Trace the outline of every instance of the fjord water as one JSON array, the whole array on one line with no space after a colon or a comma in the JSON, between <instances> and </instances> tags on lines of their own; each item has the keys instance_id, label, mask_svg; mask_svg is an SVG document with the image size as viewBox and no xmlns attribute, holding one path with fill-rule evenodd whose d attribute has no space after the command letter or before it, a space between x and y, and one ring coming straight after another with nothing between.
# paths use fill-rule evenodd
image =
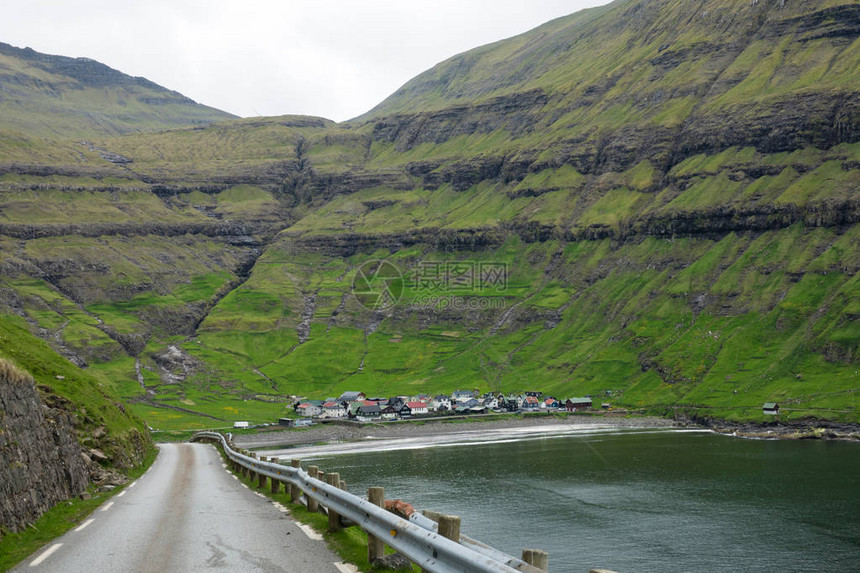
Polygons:
<instances>
[{"instance_id":1,"label":"fjord water","mask_svg":"<svg viewBox=\"0 0 860 573\"><path fill-rule=\"evenodd\" d=\"M747 440L697 431L627 431L569 434L559 437L526 435L490 443L376 451L315 458L313 463L328 471L339 471L356 494L371 486L385 486L387 499L400 498L418 507L461 516L463 533L519 557L522 547L548 550L552 572L585 572L596 566L623 572L798 571L856 571L860 562L860 444L843 442Z\"/></svg>"}]
</instances>

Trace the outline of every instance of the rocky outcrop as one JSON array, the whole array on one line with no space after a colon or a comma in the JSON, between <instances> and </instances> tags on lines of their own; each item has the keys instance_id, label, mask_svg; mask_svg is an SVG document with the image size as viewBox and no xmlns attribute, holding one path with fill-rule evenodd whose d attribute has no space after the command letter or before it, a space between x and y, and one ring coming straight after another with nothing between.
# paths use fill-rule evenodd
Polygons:
<instances>
[{"instance_id":1,"label":"rocky outcrop","mask_svg":"<svg viewBox=\"0 0 860 573\"><path fill-rule=\"evenodd\" d=\"M603 224L594 224L583 227L562 227L530 221L503 222L495 226L460 229L420 228L398 233L359 233L292 235L285 234L284 238L296 251L318 253L340 257L349 257L357 253L369 254L380 249L386 249L394 252L417 244L430 245L437 251L472 251L501 245L509 238L515 236L528 243L559 239L566 241L599 240L605 239L626 240L637 237L721 236L733 232L761 232L786 228L799 223L809 227L841 228L860 222L860 201L847 199L812 202L805 205L786 204L780 205L767 204L756 207L740 207L728 205L693 211L674 211L646 215L624 220L616 228Z\"/></svg>"},{"instance_id":2,"label":"rocky outcrop","mask_svg":"<svg viewBox=\"0 0 860 573\"><path fill-rule=\"evenodd\" d=\"M76 438L74 416L66 409L48 406L40 397L32 377L5 360L0 360L0 530L15 532L25 527L58 502L80 494L86 489L89 482L88 460Z\"/></svg>"},{"instance_id":3,"label":"rocky outcrop","mask_svg":"<svg viewBox=\"0 0 860 573\"><path fill-rule=\"evenodd\" d=\"M283 224L266 224L252 225L236 221L212 221L180 223L165 223L154 221L148 222L118 223L88 223L50 224L0 223L0 235L23 239L34 239L48 237L75 235L86 237L98 237L114 235L131 236L154 235L175 237L188 234L222 238L230 244L245 245L259 244L257 237L282 230Z\"/></svg>"},{"instance_id":4,"label":"rocky outcrop","mask_svg":"<svg viewBox=\"0 0 860 573\"><path fill-rule=\"evenodd\" d=\"M646 216L632 223L629 233L656 236L672 236L722 234L731 232L762 231L784 228L800 222L809 227L842 227L860 222L860 201L853 199L815 202L801 206L793 204L774 205L770 204L754 208L739 208L727 205L696 211L680 211L658 216Z\"/></svg>"},{"instance_id":5,"label":"rocky outcrop","mask_svg":"<svg viewBox=\"0 0 860 573\"><path fill-rule=\"evenodd\" d=\"M312 199L316 201L330 199L338 195L354 193L361 190L376 187L385 187L397 190L404 190L412 188L412 182L404 170L387 168L370 170L360 169L351 169L334 173L320 173L310 169L305 172L295 172L292 177L287 179L285 183L285 189L289 192L297 195L300 200Z\"/></svg>"},{"instance_id":6,"label":"rocky outcrop","mask_svg":"<svg viewBox=\"0 0 860 573\"><path fill-rule=\"evenodd\" d=\"M757 103L740 103L689 117L680 135L674 152L676 160L700 153L716 153L733 146L753 146L761 153L771 153L795 150L810 146L822 149L828 149L840 143L854 143L860 139L860 94L848 92L793 94Z\"/></svg>"},{"instance_id":7,"label":"rocky outcrop","mask_svg":"<svg viewBox=\"0 0 860 573\"><path fill-rule=\"evenodd\" d=\"M451 107L437 111L415 114L400 114L384 118L376 122L373 127L374 140L393 143L398 151L406 151L424 143L441 143L459 135L471 135L477 133L488 133L502 128L514 135L522 134L531 130L539 117L539 113L549 100L544 90L531 90L531 91L501 96L473 105Z\"/></svg>"},{"instance_id":8,"label":"rocky outcrop","mask_svg":"<svg viewBox=\"0 0 860 573\"><path fill-rule=\"evenodd\" d=\"M464 251L468 251L501 244L508 235L508 230L500 227L488 227L486 228L460 229L450 229L428 228L414 229L404 233L378 234L368 234L352 233L337 235L319 235L284 237L296 251L320 253L341 257L348 257L358 253L368 253L379 249L398 250L412 245L421 244L433 245L436 250L454 249Z\"/></svg>"},{"instance_id":9,"label":"rocky outcrop","mask_svg":"<svg viewBox=\"0 0 860 573\"><path fill-rule=\"evenodd\" d=\"M166 384L173 384L187 380L193 374L200 369L201 365L200 361L175 345L170 345L164 350L152 356L159 368L159 374L162 380Z\"/></svg>"}]
</instances>

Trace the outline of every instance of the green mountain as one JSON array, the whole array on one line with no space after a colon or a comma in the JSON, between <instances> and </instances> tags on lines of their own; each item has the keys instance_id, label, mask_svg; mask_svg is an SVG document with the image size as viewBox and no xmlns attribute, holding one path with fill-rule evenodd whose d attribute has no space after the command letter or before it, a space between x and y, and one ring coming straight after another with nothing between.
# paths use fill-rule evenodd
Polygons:
<instances>
[{"instance_id":1,"label":"green mountain","mask_svg":"<svg viewBox=\"0 0 860 573\"><path fill-rule=\"evenodd\" d=\"M18 132L31 136L54 137L89 137L93 135L112 135L144 131L148 132L195 125L204 125L236 117L219 110L198 104L186 97L143 78L129 76L93 60L43 54L28 48L22 49L0 42L0 130Z\"/></svg>"},{"instance_id":2,"label":"green mountain","mask_svg":"<svg viewBox=\"0 0 860 573\"><path fill-rule=\"evenodd\" d=\"M19 157L0 177L0 269L3 303L71 357L114 386L151 425L164 428L212 425L217 420L270 419L283 412L285 395L331 396L352 388L380 394L451 391L457 388L508 391L537 389L562 397L591 394L618 406L729 419L762 420L761 403L779 401L783 417L859 421L854 398L859 387L860 149L860 6L846 1L622 0L550 22L531 32L456 56L415 78L367 114L347 124L294 116L221 122L210 127L92 138L89 146L0 135L0 157ZM377 272L376 260L388 260L403 278Z\"/></svg>"}]
</instances>

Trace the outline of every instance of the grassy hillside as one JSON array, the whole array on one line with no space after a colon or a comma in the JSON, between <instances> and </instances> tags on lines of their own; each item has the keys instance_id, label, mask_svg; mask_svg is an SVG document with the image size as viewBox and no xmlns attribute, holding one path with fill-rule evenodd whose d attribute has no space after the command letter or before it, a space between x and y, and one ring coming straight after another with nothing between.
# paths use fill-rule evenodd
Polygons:
<instances>
[{"instance_id":1,"label":"grassy hillside","mask_svg":"<svg viewBox=\"0 0 860 573\"><path fill-rule=\"evenodd\" d=\"M588 393L615 404L670 415L678 411L737 420L762 420L761 403L779 400L786 418L813 417L856 422L860 335L857 327L860 203L860 47L857 4L848 1L624 0L553 21L527 34L456 56L413 80L364 117L346 124L295 116L232 121L154 133L94 136L88 145L55 143L35 136L0 135L0 163L17 163L0 176L0 303L27 319L28 328L113 386L149 424L160 429L217 426L241 419L271 421L284 412L289 395L331 396L349 388L379 394L450 391L461 387L515 391L537 388L563 397ZM399 304L372 313L350 293L357 267L379 258L393 262L407 279ZM504 284L481 285L467 271L505 268ZM455 275L425 276L449 264Z\"/></svg>"},{"instance_id":2,"label":"grassy hillside","mask_svg":"<svg viewBox=\"0 0 860 573\"><path fill-rule=\"evenodd\" d=\"M64 401L68 401L76 419L76 432L81 443L90 448L99 448L107 455L112 466L122 471L127 472L143 464L152 449L149 434L141 419L132 414L104 378L81 369L59 355L44 341L31 334L26 322L19 317L0 315L0 356L28 372L33 376L44 400L59 408L65 408Z\"/></svg>"},{"instance_id":3,"label":"grassy hillside","mask_svg":"<svg viewBox=\"0 0 860 573\"><path fill-rule=\"evenodd\" d=\"M755 235L731 233L721 238L636 239L619 243L612 240L526 243L514 236L492 248L444 253L425 243L391 254L378 252L339 258L312 255L259 261L250 279L210 313L187 350L235 378L248 377L257 369L280 388L319 396L334 395L353 387L384 394L446 391L464 386L507 391L537 388L559 395L593 394L619 405L646 406L661 413L681 408L732 419L758 419L763 401L780 400L792 418L809 415L855 421L857 342L857 227L836 232L796 225ZM364 261L384 255L410 278L403 299L381 319L364 310L349 294L351 272ZM441 261L507 263L510 275L504 289L448 288L426 293L419 286L422 263ZM314 297L309 337L300 345L297 330L311 293ZM287 253L292 246L287 240L276 249ZM274 301L262 314L264 300Z\"/></svg>"},{"instance_id":4,"label":"grassy hillside","mask_svg":"<svg viewBox=\"0 0 860 573\"><path fill-rule=\"evenodd\" d=\"M617 119L619 99L632 104L627 117L665 114L682 119L693 107L723 107L786 94L839 90L852 92L857 72L855 58L857 4L840 0L792 1L701 0L693 3L680 0L622 0L557 19L524 34L454 56L414 78L364 116L365 120L400 114L423 113L488 102L490 98L539 90L546 93L552 107L572 106L578 108L572 115L548 117L549 125L583 117L592 120L584 128L614 110Z\"/></svg>"},{"instance_id":5,"label":"grassy hillside","mask_svg":"<svg viewBox=\"0 0 860 573\"><path fill-rule=\"evenodd\" d=\"M29 48L23 49L0 43L0 90L4 94L0 100L0 130L15 132L33 136L57 138L83 138L98 134L112 134L160 130L187 125L204 125L235 116L198 104L176 92L168 90L143 78L133 78L88 58L72 58L42 54Z\"/></svg>"}]
</instances>

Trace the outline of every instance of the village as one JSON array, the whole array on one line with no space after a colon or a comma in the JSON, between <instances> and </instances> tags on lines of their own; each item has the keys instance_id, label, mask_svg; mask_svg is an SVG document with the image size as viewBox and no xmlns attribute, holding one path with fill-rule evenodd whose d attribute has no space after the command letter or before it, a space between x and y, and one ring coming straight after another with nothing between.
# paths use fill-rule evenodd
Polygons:
<instances>
[{"instance_id":1,"label":"village","mask_svg":"<svg viewBox=\"0 0 860 573\"><path fill-rule=\"evenodd\" d=\"M316 421L349 420L360 422L387 421L450 415L474 415L490 413L567 412L583 412L597 410L612 410L609 403L595 404L591 397L578 397L559 399L553 396L545 396L542 392L534 391L506 395L492 392L481 394L476 390L458 390L449 395L429 395L399 396L387 398L369 397L359 391L344 392L337 398L332 397L324 400L310 400L302 399L295 402L294 410L300 418L280 418L279 424L289 426L309 425Z\"/></svg>"}]
</instances>

